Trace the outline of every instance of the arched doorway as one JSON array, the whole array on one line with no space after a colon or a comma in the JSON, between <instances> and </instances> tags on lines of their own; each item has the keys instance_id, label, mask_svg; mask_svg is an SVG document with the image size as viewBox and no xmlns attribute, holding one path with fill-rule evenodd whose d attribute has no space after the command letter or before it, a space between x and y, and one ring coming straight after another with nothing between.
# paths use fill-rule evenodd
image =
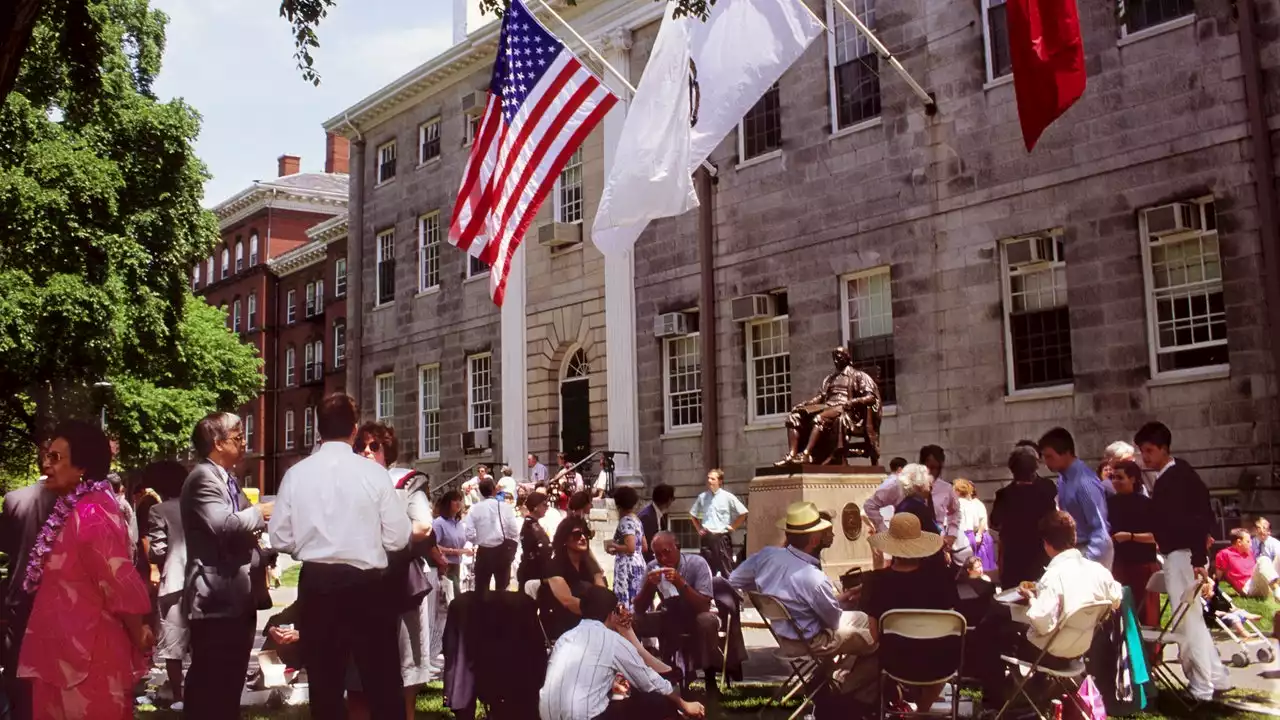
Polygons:
<instances>
[{"instance_id":1,"label":"arched doorway","mask_svg":"<svg viewBox=\"0 0 1280 720\"><path fill-rule=\"evenodd\" d=\"M591 452L590 444L591 440L589 384L590 368L585 352L578 348L570 357L560 384L560 441L561 450L571 462L579 462Z\"/></svg>"}]
</instances>

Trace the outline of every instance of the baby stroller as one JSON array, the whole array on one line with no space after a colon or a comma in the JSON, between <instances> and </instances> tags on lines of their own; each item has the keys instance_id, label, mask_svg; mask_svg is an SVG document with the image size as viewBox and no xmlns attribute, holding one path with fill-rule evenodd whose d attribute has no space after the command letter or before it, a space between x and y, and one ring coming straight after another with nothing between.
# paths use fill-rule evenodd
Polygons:
<instances>
[{"instance_id":1,"label":"baby stroller","mask_svg":"<svg viewBox=\"0 0 1280 720\"><path fill-rule=\"evenodd\" d=\"M1206 623L1219 627L1238 647L1239 651L1232 653L1231 663L1234 667L1241 668L1247 667L1250 663L1249 657L1251 648L1256 647L1256 657L1258 662L1265 664L1271 662L1275 657L1270 641L1258 628L1249 614L1236 606L1223 591L1220 585L1215 583L1213 587L1213 594L1208 598L1202 598Z\"/></svg>"}]
</instances>

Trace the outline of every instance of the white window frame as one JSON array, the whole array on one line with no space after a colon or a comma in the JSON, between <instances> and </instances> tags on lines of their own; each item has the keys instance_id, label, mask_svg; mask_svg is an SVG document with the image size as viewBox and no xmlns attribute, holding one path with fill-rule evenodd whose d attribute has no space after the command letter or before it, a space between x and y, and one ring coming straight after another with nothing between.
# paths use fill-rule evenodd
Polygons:
<instances>
[{"instance_id":1,"label":"white window frame","mask_svg":"<svg viewBox=\"0 0 1280 720\"><path fill-rule=\"evenodd\" d=\"M698 370L692 375L698 378L698 386L699 408L704 390L701 386L701 365L704 360L702 356L702 344L700 338L700 333L695 332L680 336L664 338L662 345L663 389L663 405L664 429L665 433L701 431L701 410L699 410L699 423L676 424L672 423L672 409L671 376L670 372L671 362L672 345L677 342L692 340L697 342ZM681 394L689 394L688 390Z\"/></svg>"},{"instance_id":2,"label":"white window frame","mask_svg":"<svg viewBox=\"0 0 1280 720\"><path fill-rule=\"evenodd\" d=\"M309 342L304 344L304 361L303 365L304 369L303 378L304 384L312 382L314 378L313 370L315 359L315 348L313 344Z\"/></svg>"},{"instance_id":3,"label":"white window frame","mask_svg":"<svg viewBox=\"0 0 1280 720\"><path fill-rule=\"evenodd\" d=\"M1194 24L1197 14L1194 10L1189 14L1185 14L1172 19L1163 21L1132 32L1128 30L1127 18L1122 18L1117 21L1119 37L1124 38L1132 37L1139 38L1160 33L1167 29L1171 29L1185 25Z\"/></svg>"},{"instance_id":4,"label":"white window frame","mask_svg":"<svg viewBox=\"0 0 1280 720\"><path fill-rule=\"evenodd\" d=\"M316 281L316 315L322 315L326 306L325 285L324 279L322 277Z\"/></svg>"},{"instance_id":5,"label":"white window frame","mask_svg":"<svg viewBox=\"0 0 1280 720\"><path fill-rule=\"evenodd\" d=\"M287 410L285 414L284 435L284 446L286 450L294 449L295 445L294 435L295 425L295 418L293 410Z\"/></svg>"},{"instance_id":6,"label":"white window frame","mask_svg":"<svg viewBox=\"0 0 1280 720\"><path fill-rule=\"evenodd\" d=\"M286 350L285 355L285 387L293 387L296 383L296 350L293 346L289 346Z\"/></svg>"},{"instance_id":7,"label":"white window frame","mask_svg":"<svg viewBox=\"0 0 1280 720\"><path fill-rule=\"evenodd\" d=\"M1212 237L1218 243L1218 281L1200 281L1206 292L1216 286L1218 292L1224 292L1224 264L1221 252L1221 234L1215 217L1213 230L1193 230L1158 239L1148 237L1145 207L1138 212L1141 244L1148 341L1149 367L1152 379L1176 378L1228 372L1230 367L1230 362L1163 371L1159 371L1159 335L1155 288L1151 252L1152 243L1173 244ZM1206 227L1207 212L1204 206L1217 202L1213 196L1204 196L1180 201L1196 207L1200 214L1201 229ZM1220 340L1179 347L1179 351L1213 347L1227 347L1229 352L1229 343L1227 337ZM1182 287L1194 285L1189 283Z\"/></svg>"},{"instance_id":8,"label":"white window frame","mask_svg":"<svg viewBox=\"0 0 1280 720\"><path fill-rule=\"evenodd\" d=\"M317 315L317 301L316 284L314 281L306 283L305 290L305 306L304 317L309 318Z\"/></svg>"},{"instance_id":9,"label":"white window frame","mask_svg":"<svg viewBox=\"0 0 1280 720\"><path fill-rule=\"evenodd\" d=\"M346 329L345 320L334 324L334 344L333 342L334 355L333 364L335 369L345 366L346 342Z\"/></svg>"},{"instance_id":10,"label":"white window frame","mask_svg":"<svg viewBox=\"0 0 1280 720\"><path fill-rule=\"evenodd\" d=\"M334 269L335 279L335 298L341 298L346 296L347 284L347 258L340 258L335 261Z\"/></svg>"},{"instance_id":11,"label":"white window frame","mask_svg":"<svg viewBox=\"0 0 1280 720\"><path fill-rule=\"evenodd\" d=\"M892 303L893 299L891 266L886 264L842 275L840 279L841 336L843 340L843 345L852 352L852 344L859 339L851 336L849 306L850 296L848 287L850 282L884 274L889 282L888 311L890 329L889 336L895 339L894 355L896 367L897 348L896 344L895 323L892 313ZM892 403L885 402L885 409L896 408L897 403L896 390L896 371L895 374L895 397ZM875 379L883 398L885 382L885 378L882 377Z\"/></svg>"},{"instance_id":12,"label":"white window frame","mask_svg":"<svg viewBox=\"0 0 1280 720\"><path fill-rule=\"evenodd\" d=\"M748 322L745 327L745 339L746 361L748 377L747 388L748 412L748 425L764 424L784 418L787 413L785 409L781 412L763 415L756 414L757 392L756 382L757 378L756 360L786 356L788 360L787 381L788 392L783 407L790 408L790 397L791 373L789 364L790 352L789 318L786 314L772 318ZM754 353L754 334L760 327L776 323L781 323L784 352L756 357Z\"/></svg>"},{"instance_id":13,"label":"white window frame","mask_svg":"<svg viewBox=\"0 0 1280 720\"><path fill-rule=\"evenodd\" d=\"M827 39L828 49L829 120L832 134L839 133L863 126L879 120L883 117L883 84L881 88L881 113L874 117L861 120L843 127L839 126L839 102L836 79L837 58L836 35L837 21L849 23L853 33L858 34L858 42L867 44L868 52L858 57L873 54L869 42L844 15L843 10L837 8L832 0L826 0ZM864 4L869 0L846 0L846 4L856 13L864 9L859 4ZM874 16L869 23L864 13L858 17L874 32L876 28L876 22Z\"/></svg>"},{"instance_id":14,"label":"white window frame","mask_svg":"<svg viewBox=\"0 0 1280 720\"><path fill-rule=\"evenodd\" d=\"M235 247L235 272L238 273L242 272L244 268L244 245L242 241L237 241Z\"/></svg>"},{"instance_id":15,"label":"white window frame","mask_svg":"<svg viewBox=\"0 0 1280 720\"><path fill-rule=\"evenodd\" d=\"M483 116L479 114L464 114L464 140L463 147L469 147L473 145L479 133Z\"/></svg>"},{"instance_id":16,"label":"white window frame","mask_svg":"<svg viewBox=\"0 0 1280 720\"><path fill-rule=\"evenodd\" d=\"M442 243L439 210L419 216L418 228L419 250L418 254L419 266L419 292L424 292L440 287L440 251Z\"/></svg>"},{"instance_id":17,"label":"white window frame","mask_svg":"<svg viewBox=\"0 0 1280 720\"><path fill-rule=\"evenodd\" d=\"M293 325L296 321L296 289L289 289L286 294L286 324Z\"/></svg>"},{"instance_id":18,"label":"white window frame","mask_svg":"<svg viewBox=\"0 0 1280 720\"><path fill-rule=\"evenodd\" d=\"M440 397L441 389L439 364L428 364L419 367L419 435L418 439L419 459L435 459L440 457L441 428L440 423ZM434 397L429 399L427 391L429 377L434 385ZM429 432L429 428L433 428L433 432Z\"/></svg>"},{"instance_id":19,"label":"white window frame","mask_svg":"<svg viewBox=\"0 0 1280 720\"><path fill-rule=\"evenodd\" d=\"M398 157L397 153L396 140L393 139L378 146L374 157L376 162L375 173L376 182L374 186L380 186L393 181L397 175L398 167ZM390 175L384 177L383 172L386 161L390 161L394 164ZM385 161L383 155L388 155Z\"/></svg>"},{"instance_id":20,"label":"white window frame","mask_svg":"<svg viewBox=\"0 0 1280 720\"><path fill-rule=\"evenodd\" d=\"M240 299L236 298L233 302L232 327L233 332L240 333L242 325L241 312L242 308Z\"/></svg>"},{"instance_id":21,"label":"white window frame","mask_svg":"<svg viewBox=\"0 0 1280 720\"><path fill-rule=\"evenodd\" d=\"M257 309L257 299L256 292L251 292L247 298L247 315L246 324L248 332L256 329Z\"/></svg>"},{"instance_id":22,"label":"white window frame","mask_svg":"<svg viewBox=\"0 0 1280 720\"><path fill-rule=\"evenodd\" d=\"M226 279L230 274L230 250L225 247L222 250L220 279Z\"/></svg>"},{"instance_id":23,"label":"white window frame","mask_svg":"<svg viewBox=\"0 0 1280 720\"><path fill-rule=\"evenodd\" d=\"M585 160L583 146L579 146L572 155L556 179L553 190L553 217L555 222L575 224L581 224L585 217ZM579 190L579 217L573 220L566 220L565 208L562 204L561 192L564 187L565 174L576 169L578 173L578 181L576 185Z\"/></svg>"},{"instance_id":24,"label":"white window frame","mask_svg":"<svg viewBox=\"0 0 1280 720\"><path fill-rule=\"evenodd\" d=\"M1012 397L1049 393L1061 390L1068 390L1074 387L1074 379L1056 385L1019 388L1016 382L1014 343L1012 328L1012 316L1014 312L1012 290L1012 271L1008 261L1007 248L1011 243L1023 241L1031 237L1052 237L1055 241L1060 241L1063 235L1063 228L1056 228L1042 232L1003 239L998 243L1001 267L1002 301L1007 393ZM1064 257L1039 263L1030 271L1035 272L1053 271L1060 268L1064 269L1068 266ZM1053 307L1069 307L1070 284L1061 290L1064 297L1061 304Z\"/></svg>"},{"instance_id":25,"label":"white window frame","mask_svg":"<svg viewBox=\"0 0 1280 720\"><path fill-rule=\"evenodd\" d=\"M215 259L214 255L210 255L207 260L206 274L206 285L211 284L215 281Z\"/></svg>"},{"instance_id":26,"label":"white window frame","mask_svg":"<svg viewBox=\"0 0 1280 720\"><path fill-rule=\"evenodd\" d=\"M418 139L419 163L421 165L441 158L443 154L443 146L441 136L441 118L437 116L423 123L419 127ZM426 157L425 148L426 143L431 140L435 141L437 150L435 155L431 157ZM429 137L434 131L434 138Z\"/></svg>"},{"instance_id":27,"label":"white window frame","mask_svg":"<svg viewBox=\"0 0 1280 720\"><path fill-rule=\"evenodd\" d=\"M201 275L201 264L197 263L193 269L192 280L192 290L195 291L199 286Z\"/></svg>"},{"instance_id":28,"label":"white window frame","mask_svg":"<svg viewBox=\"0 0 1280 720\"><path fill-rule=\"evenodd\" d=\"M746 156L745 135L745 116L737 124L737 147L739 162L741 164L767 159L781 152L781 146L750 157ZM776 82L766 90L766 95L771 92L777 91L779 95L779 110L781 110L780 82ZM764 98L763 94L759 100L747 112L748 116ZM781 117L778 123L781 130Z\"/></svg>"},{"instance_id":29,"label":"white window frame","mask_svg":"<svg viewBox=\"0 0 1280 720\"><path fill-rule=\"evenodd\" d=\"M386 425L393 425L394 419L395 380L394 373L384 373L375 376L375 391L374 395L375 405L375 420Z\"/></svg>"},{"instance_id":30,"label":"white window frame","mask_svg":"<svg viewBox=\"0 0 1280 720\"><path fill-rule=\"evenodd\" d=\"M486 277L490 274L491 266L484 264L482 260L467 253L466 265L467 269L466 279Z\"/></svg>"},{"instance_id":31,"label":"white window frame","mask_svg":"<svg viewBox=\"0 0 1280 720\"><path fill-rule=\"evenodd\" d=\"M468 431L491 430L493 422L493 372L492 353L485 352L467 356L467 393L466 402ZM477 393L480 388L477 383L477 375L482 372L487 376L485 399L477 400ZM477 425L476 416L482 405L488 417L488 425ZM482 361L486 364L483 369L476 367Z\"/></svg>"},{"instance_id":32,"label":"white window frame","mask_svg":"<svg viewBox=\"0 0 1280 720\"><path fill-rule=\"evenodd\" d=\"M987 84L1012 78L1012 70L999 76L995 75L994 58L992 52L992 31L990 25L990 13L992 8L996 6L1006 6L1006 29L1007 27L1007 0L982 0L981 5L982 24L984 44L984 55Z\"/></svg>"},{"instance_id":33,"label":"white window frame","mask_svg":"<svg viewBox=\"0 0 1280 720\"><path fill-rule=\"evenodd\" d=\"M304 417L302 437L303 447L309 448L314 446L315 426L315 413L313 407L308 406L304 408Z\"/></svg>"},{"instance_id":34,"label":"white window frame","mask_svg":"<svg viewBox=\"0 0 1280 720\"><path fill-rule=\"evenodd\" d=\"M253 413L245 413L243 423L244 434L246 453L250 454L254 453L253 448L255 424Z\"/></svg>"},{"instance_id":35,"label":"white window frame","mask_svg":"<svg viewBox=\"0 0 1280 720\"><path fill-rule=\"evenodd\" d=\"M249 266L251 267L257 265L259 260L259 236L256 232L251 234L249 242Z\"/></svg>"},{"instance_id":36,"label":"white window frame","mask_svg":"<svg viewBox=\"0 0 1280 720\"><path fill-rule=\"evenodd\" d=\"M375 286L374 291L375 307L392 304L395 298L394 277L395 245L395 231L393 227L377 234L375 241ZM389 246L391 254L389 259L392 263L392 298L386 302L381 301L381 292L383 265L384 260L389 258L384 258L384 245ZM383 242L389 239L389 243Z\"/></svg>"},{"instance_id":37,"label":"white window frame","mask_svg":"<svg viewBox=\"0 0 1280 720\"><path fill-rule=\"evenodd\" d=\"M324 351L324 343L322 339L319 339L314 342L315 350L314 354L315 356L313 375L315 380L319 381L323 379L324 372L325 368L324 361L325 356Z\"/></svg>"}]
</instances>

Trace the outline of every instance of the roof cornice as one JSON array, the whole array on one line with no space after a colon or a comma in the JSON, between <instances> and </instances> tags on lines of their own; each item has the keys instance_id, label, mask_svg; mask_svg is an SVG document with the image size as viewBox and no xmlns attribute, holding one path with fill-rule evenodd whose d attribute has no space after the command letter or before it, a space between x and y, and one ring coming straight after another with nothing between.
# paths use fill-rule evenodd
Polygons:
<instances>
[{"instance_id":1,"label":"roof cornice","mask_svg":"<svg viewBox=\"0 0 1280 720\"><path fill-rule=\"evenodd\" d=\"M348 234L348 214L344 212L306 230L307 236L312 240L327 244L346 238Z\"/></svg>"},{"instance_id":2,"label":"roof cornice","mask_svg":"<svg viewBox=\"0 0 1280 720\"><path fill-rule=\"evenodd\" d=\"M266 208L333 214L345 211L349 194L321 190L305 189L256 181L247 188L231 198L211 208L219 220L221 231Z\"/></svg>"},{"instance_id":3,"label":"roof cornice","mask_svg":"<svg viewBox=\"0 0 1280 720\"><path fill-rule=\"evenodd\" d=\"M326 256L327 244L317 240L312 240L271 260L267 264L270 270L279 277L283 277L319 263L323 262Z\"/></svg>"}]
</instances>

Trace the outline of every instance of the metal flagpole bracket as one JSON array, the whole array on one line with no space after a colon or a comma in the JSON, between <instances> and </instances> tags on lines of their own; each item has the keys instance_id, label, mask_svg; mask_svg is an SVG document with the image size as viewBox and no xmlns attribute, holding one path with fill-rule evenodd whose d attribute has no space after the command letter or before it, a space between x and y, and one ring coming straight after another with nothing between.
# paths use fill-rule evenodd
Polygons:
<instances>
[{"instance_id":1,"label":"metal flagpole bracket","mask_svg":"<svg viewBox=\"0 0 1280 720\"><path fill-rule=\"evenodd\" d=\"M937 105L935 96L928 92L912 77L901 63L888 49L842 0L832 0L842 10L863 36L867 39L873 50L893 68L907 84L911 90L924 104L926 115L933 116L937 111Z\"/></svg>"}]
</instances>

